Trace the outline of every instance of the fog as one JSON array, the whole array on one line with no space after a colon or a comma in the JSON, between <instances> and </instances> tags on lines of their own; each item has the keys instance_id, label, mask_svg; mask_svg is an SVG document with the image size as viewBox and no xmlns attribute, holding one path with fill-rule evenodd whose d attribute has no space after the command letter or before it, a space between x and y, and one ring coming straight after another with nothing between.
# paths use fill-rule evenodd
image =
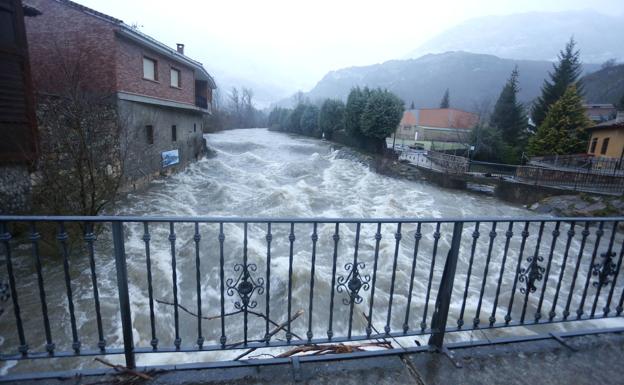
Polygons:
<instances>
[{"instance_id":1,"label":"fog","mask_svg":"<svg viewBox=\"0 0 624 385\"><path fill-rule=\"evenodd\" d=\"M195 1L181 0L174 2L139 0L77 0L82 4L120 19L129 24L137 24L140 30L173 47L177 43L185 43L187 55L204 63L205 67L214 74L224 93L233 85L247 85L255 89L264 88L267 93L285 96L297 90L308 90L329 71L356 65L366 65L404 57L418 47L445 30L469 19L477 17L532 12L554 12L576 10L587 10L609 15L624 16L624 3L620 0L599 0L589 3L583 0L553 1L532 0L522 1L483 0L477 1L408 1L388 0L383 2L373 1L282 1L278 0L256 1Z\"/></svg>"}]
</instances>

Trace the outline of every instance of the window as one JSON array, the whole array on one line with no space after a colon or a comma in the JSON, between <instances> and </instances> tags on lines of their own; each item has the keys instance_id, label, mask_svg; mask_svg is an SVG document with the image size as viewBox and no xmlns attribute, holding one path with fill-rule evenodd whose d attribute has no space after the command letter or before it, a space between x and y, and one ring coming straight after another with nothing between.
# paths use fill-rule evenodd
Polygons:
<instances>
[{"instance_id":1,"label":"window","mask_svg":"<svg viewBox=\"0 0 624 385\"><path fill-rule=\"evenodd\" d=\"M153 126L151 125L147 125L145 126L146 130L145 129L147 143L151 145L152 144L154 143L154 137Z\"/></svg>"},{"instance_id":2,"label":"window","mask_svg":"<svg viewBox=\"0 0 624 385\"><path fill-rule=\"evenodd\" d=\"M177 127L176 125L172 125L171 128L171 132L172 142L176 142L177 140Z\"/></svg>"},{"instance_id":3,"label":"window","mask_svg":"<svg viewBox=\"0 0 624 385\"><path fill-rule=\"evenodd\" d=\"M170 77L171 83L169 84L173 87L179 88L181 87L180 78L180 71L176 69L172 68L171 67L170 73Z\"/></svg>"},{"instance_id":4,"label":"window","mask_svg":"<svg viewBox=\"0 0 624 385\"><path fill-rule=\"evenodd\" d=\"M599 152L603 155L606 154L609 142L609 138L604 138L602 143L601 152Z\"/></svg>"},{"instance_id":5,"label":"window","mask_svg":"<svg viewBox=\"0 0 624 385\"><path fill-rule=\"evenodd\" d=\"M589 153L595 153L596 147L597 147L597 143L598 139L597 138L593 138L591 142Z\"/></svg>"},{"instance_id":6,"label":"window","mask_svg":"<svg viewBox=\"0 0 624 385\"><path fill-rule=\"evenodd\" d=\"M157 65L155 60L145 57L143 59L143 77L146 79L157 81Z\"/></svg>"}]
</instances>

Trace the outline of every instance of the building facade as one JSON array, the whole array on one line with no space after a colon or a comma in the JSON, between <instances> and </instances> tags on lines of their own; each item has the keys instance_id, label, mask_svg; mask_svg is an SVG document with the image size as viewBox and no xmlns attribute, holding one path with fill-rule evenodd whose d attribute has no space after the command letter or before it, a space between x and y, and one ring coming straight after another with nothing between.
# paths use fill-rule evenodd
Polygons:
<instances>
[{"instance_id":1,"label":"building facade","mask_svg":"<svg viewBox=\"0 0 624 385\"><path fill-rule=\"evenodd\" d=\"M38 15L37 11L29 7L23 7L20 0L0 0L0 23L3 23L0 41L0 132L2 138L0 142L0 214L9 214L20 213L28 211L30 204L30 174L38 153L38 138L27 44L24 22L24 17L33 17Z\"/></svg>"},{"instance_id":2,"label":"building facade","mask_svg":"<svg viewBox=\"0 0 624 385\"><path fill-rule=\"evenodd\" d=\"M470 134L472 130L478 123L478 116L472 113L452 108L445 109L413 109L405 111L396 133L396 139L405 140L416 143L433 142L454 142L467 143Z\"/></svg>"},{"instance_id":3,"label":"building facade","mask_svg":"<svg viewBox=\"0 0 624 385\"><path fill-rule=\"evenodd\" d=\"M42 13L37 18L26 22L33 81L37 95L55 95L75 86L94 94L112 97L115 101L123 150L124 188L136 188L157 176L178 170L202 155L203 147L202 125L204 114L211 114L212 92L217 86L202 64L184 55L184 44L171 48L144 34L120 20L68 0L30 0L29 4Z\"/></svg>"},{"instance_id":4,"label":"building facade","mask_svg":"<svg viewBox=\"0 0 624 385\"><path fill-rule=\"evenodd\" d=\"M624 156L624 112L619 112L615 119L598 124L589 129L590 131L590 137L588 149L588 154L598 157L603 157L621 160Z\"/></svg>"}]
</instances>

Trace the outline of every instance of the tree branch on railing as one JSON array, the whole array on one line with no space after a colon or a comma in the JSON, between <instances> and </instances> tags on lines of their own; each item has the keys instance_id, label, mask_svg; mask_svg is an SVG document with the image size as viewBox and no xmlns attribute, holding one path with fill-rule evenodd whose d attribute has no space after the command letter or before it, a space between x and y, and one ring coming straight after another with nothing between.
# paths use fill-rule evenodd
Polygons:
<instances>
[{"instance_id":1,"label":"tree branch on railing","mask_svg":"<svg viewBox=\"0 0 624 385\"><path fill-rule=\"evenodd\" d=\"M314 352L309 355L339 354L366 351L365 347L379 347L387 349L392 349L393 347L389 342L385 341L386 342L369 343L353 345L338 344L334 345L306 345L297 347L276 356L276 358L281 358L290 357L296 354Z\"/></svg>"},{"instance_id":2,"label":"tree branch on railing","mask_svg":"<svg viewBox=\"0 0 624 385\"><path fill-rule=\"evenodd\" d=\"M369 319L367 315L363 312L362 311L362 315L368 324L369 323L370 323L372 330L377 334L381 334L376 328L373 324ZM394 337L390 337L393 341L399 345L399 347L404 348ZM386 343L390 344L390 346L392 346L390 342L384 337L381 337L381 340ZM378 340L379 340L379 338L375 338Z\"/></svg>"},{"instance_id":3,"label":"tree branch on railing","mask_svg":"<svg viewBox=\"0 0 624 385\"><path fill-rule=\"evenodd\" d=\"M122 365L114 364L98 357L97 356L94 360L112 368L117 372L121 374L124 374L144 380L151 380L154 378L147 374L136 371L126 367ZM127 381L125 379L124 383ZM110 383L109 381L105 383Z\"/></svg>"},{"instance_id":4,"label":"tree branch on railing","mask_svg":"<svg viewBox=\"0 0 624 385\"><path fill-rule=\"evenodd\" d=\"M269 333L269 336L272 336L284 328L288 323L288 322L281 324L279 324L272 320L262 313L256 312L248 309L246 313L254 315L267 321L276 327L273 334ZM181 310L192 316L199 318L199 315L180 304L177 304L177 307ZM211 320L220 319L222 315L217 315L213 316L201 316L202 319ZM243 313L243 310L238 310L233 312L223 314L223 318L224 317L235 315ZM176 306L175 304L170 302L158 299L155 299L156 302L162 304L172 306ZM297 313L291 318L291 322L302 314ZM292 332L291 331L292 336L298 339L302 339L300 336ZM243 344L243 342L227 345L230 346L234 346L238 345ZM265 340L263 339L257 342L261 342ZM301 309L300 312L304 312Z\"/></svg>"},{"instance_id":5,"label":"tree branch on railing","mask_svg":"<svg viewBox=\"0 0 624 385\"><path fill-rule=\"evenodd\" d=\"M300 309L288 320L279 325L270 332L268 334L266 337L260 340L252 341L255 342L265 342L269 338L276 334L286 326L291 323L304 313L304 310ZM245 352L235 358L234 361L239 360L245 356L257 350L257 348L250 348ZM240 342L229 347L240 345L244 342ZM294 336L296 335L291 332ZM300 339L300 337L296 337Z\"/></svg>"},{"instance_id":6,"label":"tree branch on railing","mask_svg":"<svg viewBox=\"0 0 624 385\"><path fill-rule=\"evenodd\" d=\"M271 324L277 327L279 324L267 317L262 313L256 312L251 310L247 310L247 314L251 314L268 321ZM178 308L183 311L190 315L195 317L199 317L199 315L180 304L177 304ZM212 316L201 316L202 319L211 320L220 319L222 315L216 315ZM237 314L243 313L243 310L239 310L232 312L223 314L224 318L226 316L238 315ZM162 304L173 306L175 306L175 303L168 302L163 300L155 299L156 302ZM293 333L292 333L295 338L301 339L301 337Z\"/></svg>"}]
</instances>

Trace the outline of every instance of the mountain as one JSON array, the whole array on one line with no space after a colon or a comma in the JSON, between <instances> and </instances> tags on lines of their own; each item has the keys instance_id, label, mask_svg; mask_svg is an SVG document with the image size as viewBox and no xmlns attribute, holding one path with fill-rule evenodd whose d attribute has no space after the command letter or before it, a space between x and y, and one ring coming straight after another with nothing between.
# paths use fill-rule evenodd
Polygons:
<instances>
[{"instance_id":1,"label":"mountain","mask_svg":"<svg viewBox=\"0 0 624 385\"><path fill-rule=\"evenodd\" d=\"M608 103L617 104L624 95L624 64L619 64L600 69L599 71L584 76L582 80L585 92L585 100L589 103Z\"/></svg>"},{"instance_id":2,"label":"mountain","mask_svg":"<svg viewBox=\"0 0 624 385\"><path fill-rule=\"evenodd\" d=\"M624 59L624 15L614 16L606 15L593 11L585 10L583 11L551 12L536 12L497 16L490 16L470 19L435 36L410 53L404 58L416 58L426 54L462 50L470 52L489 54L505 58L535 60L555 60L557 55L572 35L577 41L582 60L587 63L601 63L611 58Z\"/></svg>"},{"instance_id":3,"label":"mountain","mask_svg":"<svg viewBox=\"0 0 624 385\"><path fill-rule=\"evenodd\" d=\"M312 101L316 101L326 98L336 98L345 100L351 88L355 86L362 86L386 88L395 93L404 100L407 107L413 101L417 108L437 107L445 90L449 87L451 107L474 110L485 102L494 103L515 65L518 65L520 85L519 100L524 103L529 103L538 96L544 79L552 68L552 63L547 61L518 60L504 59L491 55L462 52L447 52L442 54L429 54L417 59L401 60L394 60L374 65L348 68L330 72L322 78L312 90L304 95ZM599 65L584 65L586 73L598 69ZM292 102L291 98L281 104L284 105Z\"/></svg>"}]
</instances>

